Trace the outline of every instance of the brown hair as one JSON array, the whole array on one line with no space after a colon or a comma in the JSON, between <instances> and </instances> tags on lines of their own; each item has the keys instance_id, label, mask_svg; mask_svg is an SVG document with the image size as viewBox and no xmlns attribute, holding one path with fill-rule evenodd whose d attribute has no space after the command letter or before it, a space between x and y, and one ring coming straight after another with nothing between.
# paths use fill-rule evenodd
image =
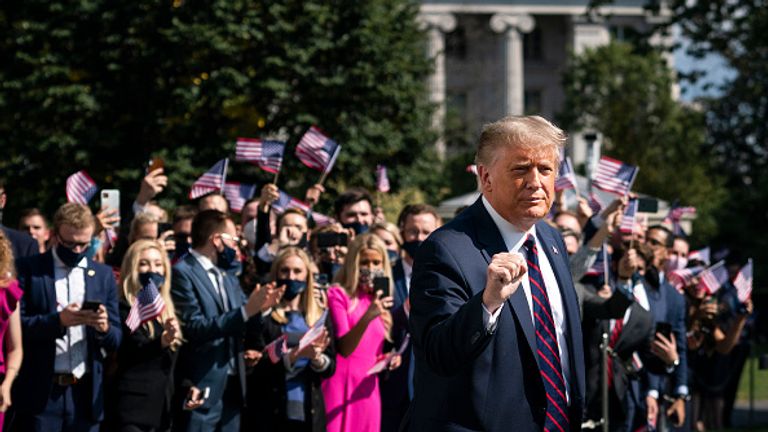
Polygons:
<instances>
[{"instance_id":1,"label":"brown hair","mask_svg":"<svg viewBox=\"0 0 768 432\"><path fill-rule=\"evenodd\" d=\"M531 148L539 148L550 151L557 166L559 162L559 152L566 140L566 136L563 131L547 120L539 116L508 116L484 126L479 139L475 162L487 166L492 165L497 155L499 146L517 146Z\"/></svg>"},{"instance_id":2,"label":"brown hair","mask_svg":"<svg viewBox=\"0 0 768 432\"><path fill-rule=\"evenodd\" d=\"M197 248L204 245L212 234L223 231L225 229L227 221L231 221L231 218L226 214L217 210L211 210L213 209L200 211L193 220L191 236L192 238L192 247Z\"/></svg>"},{"instance_id":3,"label":"brown hair","mask_svg":"<svg viewBox=\"0 0 768 432\"><path fill-rule=\"evenodd\" d=\"M4 231L0 229L0 287L5 286L15 277L14 256L13 258L12 245L6 236Z\"/></svg>"},{"instance_id":4,"label":"brown hair","mask_svg":"<svg viewBox=\"0 0 768 432\"><path fill-rule=\"evenodd\" d=\"M76 203L66 203L59 207L54 215L53 222L54 230L58 233L61 226L66 224L71 226L76 229L81 229L95 226L94 216L89 207L85 205Z\"/></svg>"},{"instance_id":5,"label":"brown hair","mask_svg":"<svg viewBox=\"0 0 768 432\"><path fill-rule=\"evenodd\" d=\"M404 227L408 217L423 214L430 214L434 216L437 222L438 226L442 224L442 219L439 215L434 207L430 205L426 204L409 204L404 207L401 211L398 217L397 222L398 227L402 230Z\"/></svg>"}]
</instances>

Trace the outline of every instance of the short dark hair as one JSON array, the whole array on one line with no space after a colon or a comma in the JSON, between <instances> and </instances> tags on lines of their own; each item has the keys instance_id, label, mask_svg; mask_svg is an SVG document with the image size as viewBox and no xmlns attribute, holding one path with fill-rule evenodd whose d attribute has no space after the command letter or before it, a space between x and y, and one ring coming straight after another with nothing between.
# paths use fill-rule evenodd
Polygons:
<instances>
[{"instance_id":1,"label":"short dark hair","mask_svg":"<svg viewBox=\"0 0 768 432\"><path fill-rule=\"evenodd\" d=\"M226 226L226 222L232 219L226 214L217 210L210 209L208 210L200 211L194 218L192 225L192 230L191 234L192 240L192 247L195 248L205 245L209 237L213 234L224 230Z\"/></svg>"},{"instance_id":2,"label":"short dark hair","mask_svg":"<svg viewBox=\"0 0 768 432\"><path fill-rule=\"evenodd\" d=\"M339 218L343 209L348 206L363 201L367 201L373 208L373 199L371 195L367 190L360 188L352 188L337 197L334 203L334 209L335 215Z\"/></svg>"},{"instance_id":3,"label":"short dark hair","mask_svg":"<svg viewBox=\"0 0 768 432\"><path fill-rule=\"evenodd\" d=\"M307 215L306 212L298 208L289 208L284 211L284 212L280 214L277 220L277 225L278 229L282 227L282 224L284 219L287 215L294 214L298 215L304 218L305 219L307 219Z\"/></svg>"},{"instance_id":4,"label":"short dark hair","mask_svg":"<svg viewBox=\"0 0 768 432\"><path fill-rule=\"evenodd\" d=\"M666 241L664 245L667 248L671 248L674 243L674 235L672 231L668 228L662 225L655 224L649 227L646 232L648 233L652 230L660 230L666 233ZM647 233L646 236L647 238Z\"/></svg>"},{"instance_id":5,"label":"short dark hair","mask_svg":"<svg viewBox=\"0 0 768 432\"><path fill-rule=\"evenodd\" d=\"M433 215L438 223L439 225L441 222L441 218L434 207L428 204L407 204L401 211L399 215L397 220L397 224L398 228L403 229L408 217L423 214L429 214Z\"/></svg>"},{"instance_id":6,"label":"short dark hair","mask_svg":"<svg viewBox=\"0 0 768 432\"><path fill-rule=\"evenodd\" d=\"M193 206L189 205L181 205L176 208L173 213L173 218L172 223L175 224L180 221L190 219L194 219L198 212L197 208Z\"/></svg>"},{"instance_id":7,"label":"short dark hair","mask_svg":"<svg viewBox=\"0 0 768 432\"><path fill-rule=\"evenodd\" d=\"M23 220L30 217L37 216L42 218L47 228L48 224L48 220L44 214L37 208L28 208L24 209L20 212L19 221L19 229L22 229L21 225Z\"/></svg>"}]
</instances>

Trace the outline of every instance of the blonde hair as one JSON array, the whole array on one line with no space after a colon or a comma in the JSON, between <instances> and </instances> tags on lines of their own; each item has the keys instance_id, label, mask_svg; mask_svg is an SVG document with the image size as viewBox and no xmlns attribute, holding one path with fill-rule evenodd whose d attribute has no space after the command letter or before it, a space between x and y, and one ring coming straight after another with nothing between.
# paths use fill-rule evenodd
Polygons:
<instances>
[{"instance_id":1,"label":"blonde hair","mask_svg":"<svg viewBox=\"0 0 768 432\"><path fill-rule=\"evenodd\" d=\"M9 240L6 236L3 230L0 230L0 287L6 287L14 278L15 272L14 259L12 250L12 246Z\"/></svg>"},{"instance_id":2,"label":"blonde hair","mask_svg":"<svg viewBox=\"0 0 768 432\"><path fill-rule=\"evenodd\" d=\"M315 291L314 280L310 258L305 251L294 246L290 246L281 251L273 263L269 275L269 280L274 281L278 279L278 274L281 266L289 257L298 257L303 263L306 269L306 280L307 288L301 294L300 303L305 320L308 326L313 326L322 315L323 310L315 299ZM280 304L274 308L271 317L277 322L281 324L287 324L288 320L285 314L285 302L281 300Z\"/></svg>"},{"instance_id":3,"label":"blonde hair","mask_svg":"<svg viewBox=\"0 0 768 432\"><path fill-rule=\"evenodd\" d=\"M498 153L498 148L502 146L510 147L515 146L527 148L536 148L551 152L554 161L559 167L559 153L566 140L566 135L561 129L542 117L538 116L507 116L497 121L484 125L479 140L475 159L476 163L488 166L493 164Z\"/></svg>"},{"instance_id":4,"label":"blonde hair","mask_svg":"<svg viewBox=\"0 0 768 432\"><path fill-rule=\"evenodd\" d=\"M158 224L159 220L156 215L148 212L141 212L136 215L133 219L130 226L128 239L131 244L134 241L138 231L142 226L152 224Z\"/></svg>"},{"instance_id":5,"label":"blonde hair","mask_svg":"<svg viewBox=\"0 0 768 432\"><path fill-rule=\"evenodd\" d=\"M76 203L66 203L59 207L56 212L53 219L53 224L55 232L58 233L62 225L69 225L76 229L81 229L89 227L95 227L95 221L94 216L89 207L85 205Z\"/></svg>"},{"instance_id":6,"label":"blonde hair","mask_svg":"<svg viewBox=\"0 0 768 432\"><path fill-rule=\"evenodd\" d=\"M369 232L358 236L349 244L349 249L343 267L339 270L334 279L345 291L350 298L358 297L359 273L359 260L361 253L365 250L373 250L379 253L382 257L384 275L389 278L389 291L391 296L394 293L393 288L393 280L391 266L384 241L374 234ZM387 334L387 339L391 341L390 332L392 321L391 315L388 311L381 315Z\"/></svg>"},{"instance_id":7,"label":"blonde hair","mask_svg":"<svg viewBox=\"0 0 768 432\"><path fill-rule=\"evenodd\" d=\"M398 246L398 249L402 248L403 240L398 227L394 224L390 222L377 222L369 227L369 231L373 233L377 230L382 230L387 232L391 234L395 240Z\"/></svg>"},{"instance_id":8,"label":"blonde hair","mask_svg":"<svg viewBox=\"0 0 768 432\"><path fill-rule=\"evenodd\" d=\"M160 294L165 304L165 308L157 320L162 323L169 318L175 317L175 310L170 293L171 279L171 267L170 262L164 249L158 241L152 240L138 240L129 247L124 257L121 268L121 274L122 280L120 294L121 298L126 301L129 305L133 305L136 300L136 295L142 287L138 277L139 271L139 263L141 255L144 251L151 249L157 250L162 258L165 279L163 285L159 289ZM154 326L147 325L150 338L155 339ZM175 349L181 342L181 333L171 346Z\"/></svg>"}]
</instances>

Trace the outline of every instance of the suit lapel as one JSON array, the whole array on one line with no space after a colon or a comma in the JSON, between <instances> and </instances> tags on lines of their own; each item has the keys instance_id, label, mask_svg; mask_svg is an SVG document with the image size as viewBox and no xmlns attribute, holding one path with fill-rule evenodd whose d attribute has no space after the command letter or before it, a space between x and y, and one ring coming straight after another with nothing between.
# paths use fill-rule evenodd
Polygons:
<instances>
[{"instance_id":1,"label":"suit lapel","mask_svg":"<svg viewBox=\"0 0 768 432\"><path fill-rule=\"evenodd\" d=\"M477 238L481 245L481 253L488 264L490 264L492 257L498 253L509 252L495 223L485 208L480 197L471 208L475 214L475 220L479 221L476 232ZM535 330L531 318L530 307L523 289L517 289L513 295L507 300L512 314L516 316L524 333L530 349L535 353L536 349Z\"/></svg>"},{"instance_id":2,"label":"suit lapel","mask_svg":"<svg viewBox=\"0 0 768 432\"><path fill-rule=\"evenodd\" d=\"M52 313L58 311L58 304L56 296L55 281L55 269L54 265L53 254L50 249L43 257L44 263L48 270L43 274L42 281L43 284L45 301L48 306L48 310Z\"/></svg>"},{"instance_id":3,"label":"suit lapel","mask_svg":"<svg viewBox=\"0 0 768 432\"><path fill-rule=\"evenodd\" d=\"M199 291L202 293L207 294L216 305L220 312L224 311L223 303L219 294L210 279L207 272L198 261L196 257L189 253L186 258L187 262L192 270L192 274L197 278L197 283L200 288Z\"/></svg>"}]
</instances>

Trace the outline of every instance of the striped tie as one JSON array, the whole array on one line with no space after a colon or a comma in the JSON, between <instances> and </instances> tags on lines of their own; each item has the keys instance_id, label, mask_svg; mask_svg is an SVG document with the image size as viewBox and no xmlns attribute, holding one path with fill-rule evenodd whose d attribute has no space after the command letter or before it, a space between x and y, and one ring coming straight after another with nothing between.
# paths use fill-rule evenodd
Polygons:
<instances>
[{"instance_id":1,"label":"striped tie","mask_svg":"<svg viewBox=\"0 0 768 432\"><path fill-rule=\"evenodd\" d=\"M567 414L567 401L565 391L565 383L562 372L561 362L555 328L549 300L540 268L535 240L532 235L528 235L524 245L526 251L529 277L534 316L539 364L539 368L547 399L546 414L544 426L544 431L555 432L564 432L570 430L569 421Z\"/></svg>"}]
</instances>

